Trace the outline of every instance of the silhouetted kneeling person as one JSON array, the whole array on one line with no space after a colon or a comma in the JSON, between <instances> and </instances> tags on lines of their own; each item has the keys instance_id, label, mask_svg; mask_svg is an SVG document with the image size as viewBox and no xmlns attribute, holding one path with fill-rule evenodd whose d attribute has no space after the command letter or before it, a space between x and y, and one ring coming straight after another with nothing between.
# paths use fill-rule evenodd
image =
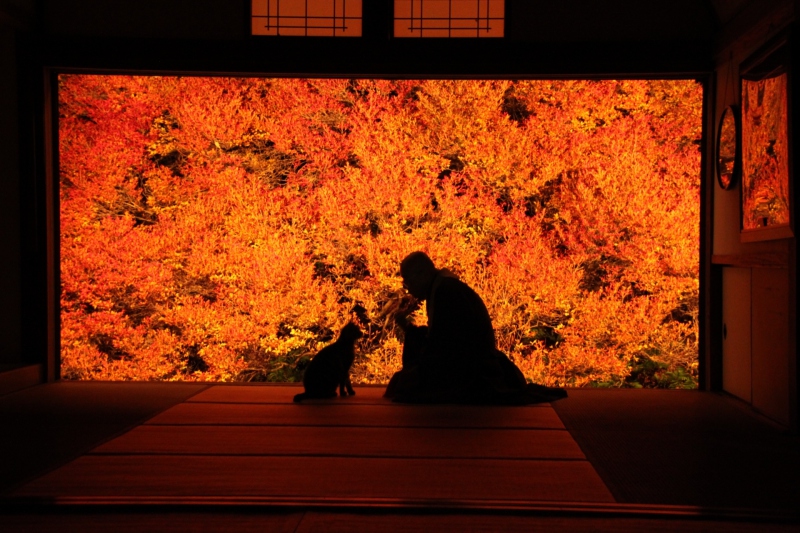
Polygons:
<instances>
[{"instance_id":1,"label":"silhouetted kneeling person","mask_svg":"<svg viewBox=\"0 0 800 533\"><path fill-rule=\"evenodd\" d=\"M429 403L524 404L552 400L565 397L566 391L527 383L522 373L507 356L496 348L495 334L487 308L477 293L447 270L436 268L430 258L422 252L412 252L401 262L400 271L405 286L411 295L426 302L428 327L409 326L404 315L395 318L405 333L403 356L403 369L394 374L384 395L398 402Z\"/></svg>"},{"instance_id":2,"label":"silhouetted kneeling person","mask_svg":"<svg viewBox=\"0 0 800 533\"><path fill-rule=\"evenodd\" d=\"M343 328L338 338L334 343L323 348L312 359L305 371L303 381L305 392L295 395L294 402L300 402L305 399L335 397L338 386L340 396L355 395L350 380L349 372L354 359L355 351L355 342L364 335L359 327L351 322Z\"/></svg>"}]
</instances>

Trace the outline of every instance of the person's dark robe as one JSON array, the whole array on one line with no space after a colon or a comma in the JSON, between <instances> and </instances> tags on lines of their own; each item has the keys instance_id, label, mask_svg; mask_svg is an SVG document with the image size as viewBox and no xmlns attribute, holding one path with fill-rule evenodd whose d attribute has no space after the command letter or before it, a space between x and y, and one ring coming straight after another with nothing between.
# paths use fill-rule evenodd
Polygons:
<instances>
[{"instance_id":1,"label":"person's dark robe","mask_svg":"<svg viewBox=\"0 0 800 533\"><path fill-rule=\"evenodd\" d=\"M522 373L507 356L497 349L494 331L488 311L481 298L467 285L445 271L441 271L434 280L427 302L428 327L409 326L406 331L403 354L403 369L392 377L385 395L397 402L420 403L519 404L526 404L552 400L566 396L565 390L526 383Z\"/></svg>"}]
</instances>

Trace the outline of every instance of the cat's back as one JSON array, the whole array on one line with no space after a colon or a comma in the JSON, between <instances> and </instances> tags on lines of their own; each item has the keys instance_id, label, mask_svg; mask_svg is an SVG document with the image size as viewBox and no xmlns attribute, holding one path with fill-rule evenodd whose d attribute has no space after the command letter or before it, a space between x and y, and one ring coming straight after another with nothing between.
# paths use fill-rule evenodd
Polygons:
<instances>
[{"instance_id":1,"label":"cat's back","mask_svg":"<svg viewBox=\"0 0 800 533\"><path fill-rule=\"evenodd\" d=\"M324 347L314 356L306 370L306 373L311 372L313 373L318 371L323 372L326 370L333 369L340 366L340 357L338 353L340 349L336 342Z\"/></svg>"}]
</instances>

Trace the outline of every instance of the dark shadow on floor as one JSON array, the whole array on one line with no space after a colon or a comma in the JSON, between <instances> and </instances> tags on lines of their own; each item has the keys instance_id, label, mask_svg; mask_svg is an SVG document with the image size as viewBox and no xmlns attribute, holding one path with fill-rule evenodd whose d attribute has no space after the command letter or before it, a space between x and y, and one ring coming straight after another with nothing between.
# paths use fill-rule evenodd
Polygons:
<instances>
[{"instance_id":1,"label":"dark shadow on floor","mask_svg":"<svg viewBox=\"0 0 800 533\"><path fill-rule=\"evenodd\" d=\"M154 383L60 382L55 384L41 385L3 396L0 400L0 425L3 435L0 441L0 495L20 484L34 478L83 454L100 444L132 428L164 410L205 389L206 385L174 383Z\"/></svg>"},{"instance_id":2,"label":"dark shadow on floor","mask_svg":"<svg viewBox=\"0 0 800 533\"><path fill-rule=\"evenodd\" d=\"M575 389L569 391L569 398L553 403L554 409L617 500L626 503L656 504L792 510L800 508L800 437L787 434L725 395L697 391Z\"/></svg>"},{"instance_id":3,"label":"dark shadow on floor","mask_svg":"<svg viewBox=\"0 0 800 533\"><path fill-rule=\"evenodd\" d=\"M541 514L446 512L439 511L417 512L377 512L368 510L306 511L228 508L177 511L173 509L151 510L77 510L63 511L48 509L35 514L15 512L3 516L5 532L63 533L67 531L85 533L105 532L134 533L155 531L260 533L265 532L283 533L370 532L415 533L467 531L475 533L527 533L537 531L556 531L560 533L583 533L593 531L612 533L671 533L677 531L689 533L788 533L797 531L797 525L771 522L741 522L737 520L695 520L677 517L570 516L566 513Z\"/></svg>"}]
</instances>

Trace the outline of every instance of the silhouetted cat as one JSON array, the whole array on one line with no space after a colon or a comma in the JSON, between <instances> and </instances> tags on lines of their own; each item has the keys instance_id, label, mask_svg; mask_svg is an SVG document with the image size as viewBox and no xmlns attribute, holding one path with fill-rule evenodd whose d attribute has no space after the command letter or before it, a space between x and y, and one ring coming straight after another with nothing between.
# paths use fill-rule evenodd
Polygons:
<instances>
[{"instance_id":1,"label":"silhouetted cat","mask_svg":"<svg viewBox=\"0 0 800 533\"><path fill-rule=\"evenodd\" d=\"M311 361L305 371L303 381L305 392L295 395L294 402L300 402L305 399L335 397L337 385L341 396L351 395L355 394L350 381L349 371L354 359L354 347L356 340L362 337L363 333L357 325L351 322L343 328L337 340L332 344L321 349Z\"/></svg>"}]
</instances>

